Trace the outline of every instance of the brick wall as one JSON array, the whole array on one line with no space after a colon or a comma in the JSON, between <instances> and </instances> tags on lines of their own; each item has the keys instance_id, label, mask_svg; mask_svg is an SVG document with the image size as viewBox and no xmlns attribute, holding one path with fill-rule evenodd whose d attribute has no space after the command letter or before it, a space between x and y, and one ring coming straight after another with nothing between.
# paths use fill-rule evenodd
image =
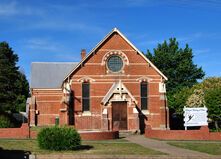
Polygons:
<instances>
[{"instance_id":1,"label":"brick wall","mask_svg":"<svg viewBox=\"0 0 221 159\"><path fill-rule=\"evenodd\" d=\"M37 137L37 131L31 131L27 123L23 123L21 127L19 128L0 128L0 138L15 139L24 139L29 138L36 139ZM100 140L115 139L119 138L119 132L117 131L106 131L102 132L96 131L91 131L87 132L79 132L82 139L83 140Z\"/></svg>"},{"instance_id":2,"label":"brick wall","mask_svg":"<svg viewBox=\"0 0 221 159\"><path fill-rule=\"evenodd\" d=\"M102 140L117 139L119 138L119 131L86 131L82 132L80 131L79 133L81 137L82 140ZM30 138L35 139L37 138L37 131L30 131Z\"/></svg>"},{"instance_id":3,"label":"brick wall","mask_svg":"<svg viewBox=\"0 0 221 159\"><path fill-rule=\"evenodd\" d=\"M23 123L21 127L19 128L0 128L0 138L20 138L18 139L25 138L29 138L29 127L27 123Z\"/></svg>"},{"instance_id":4,"label":"brick wall","mask_svg":"<svg viewBox=\"0 0 221 159\"><path fill-rule=\"evenodd\" d=\"M221 140L221 133L219 132L209 132L209 131L208 127L201 127L201 129L199 130L153 130L149 127L151 126L147 126L147 128L145 131L145 136L149 138L153 138L167 140Z\"/></svg>"},{"instance_id":5,"label":"brick wall","mask_svg":"<svg viewBox=\"0 0 221 159\"><path fill-rule=\"evenodd\" d=\"M80 137L81 135L82 140L105 140L114 139L118 139L119 137L119 132L117 131L109 131L107 132L80 132Z\"/></svg>"},{"instance_id":6,"label":"brick wall","mask_svg":"<svg viewBox=\"0 0 221 159\"><path fill-rule=\"evenodd\" d=\"M106 129L105 123L102 114L103 110L107 108L108 112L107 117L108 115L109 130L111 130L112 120L111 104L107 106L102 104L101 102L103 98L112 86L114 82L121 80L122 82L132 95L137 101L137 106L140 110L140 81L139 79L144 77L149 79L148 89L149 93L148 100L148 108L149 112L145 114L147 118L146 124L150 124L155 128L166 128L166 117L165 100L160 98L163 94L159 92L159 82L162 82L162 77L154 68L150 66L144 58L134 50L118 33L114 33L89 57L87 59L77 70L70 75L71 89L73 92L73 104L68 107L73 108L74 112L73 116L75 128L79 130L98 129L96 130ZM35 108L30 107L34 110L38 110L38 114L32 114L36 112L30 110L30 118L35 119L37 126L46 125L51 125L55 124L55 119L58 115L60 119L60 124L64 124L68 125L67 116L68 115L67 111L61 112L60 109L63 108L61 102L63 94L61 90L40 90L34 89L31 95L36 97L36 103ZM114 73L109 73L106 66L105 59L107 59L107 54L114 50L120 50L120 56L124 57L125 64L122 72L118 74ZM90 84L90 115L85 116L82 111L82 81L86 76L94 80ZM134 103L126 105L128 114L127 117L128 129L132 131L139 129L138 114L133 112L132 108L136 108ZM29 123L34 123L33 121Z\"/></svg>"}]
</instances>

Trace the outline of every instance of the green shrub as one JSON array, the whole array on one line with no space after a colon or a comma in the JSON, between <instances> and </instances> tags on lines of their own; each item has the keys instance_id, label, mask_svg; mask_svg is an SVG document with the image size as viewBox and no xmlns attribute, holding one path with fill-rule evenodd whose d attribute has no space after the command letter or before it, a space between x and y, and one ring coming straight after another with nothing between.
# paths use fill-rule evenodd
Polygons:
<instances>
[{"instance_id":1,"label":"green shrub","mask_svg":"<svg viewBox=\"0 0 221 159\"><path fill-rule=\"evenodd\" d=\"M11 122L8 116L2 115L0 115L0 128L7 128L11 127Z\"/></svg>"},{"instance_id":2,"label":"green shrub","mask_svg":"<svg viewBox=\"0 0 221 159\"><path fill-rule=\"evenodd\" d=\"M55 126L55 127L44 128L40 130L37 137L38 143L40 148L44 149L60 151L58 150L73 150L78 149L81 144L81 139L79 133L73 128L63 127L59 127Z\"/></svg>"}]
</instances>

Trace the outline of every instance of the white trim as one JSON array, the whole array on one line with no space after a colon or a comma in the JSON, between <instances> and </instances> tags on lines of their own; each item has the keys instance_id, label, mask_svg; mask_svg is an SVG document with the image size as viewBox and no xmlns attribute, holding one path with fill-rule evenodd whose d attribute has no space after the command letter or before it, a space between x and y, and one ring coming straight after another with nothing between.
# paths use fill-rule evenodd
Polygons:
<instances>
[{"instance_id":1,"label":"white trim","mask_svg":"<svg viewBox=\"0 0 221 159\"><path fill-rule=\"evenodd\" d=\"M63 95L61 94L55 94L57 95L52 94L48 94L44 93L46 94L39 94L35 95L36 97L47 96L58 96L59 97Z\"/></svg>"},{"instance_id":2,"label":"white trim","mask_svg":"<svg viewBox=\"0 0 221 159\"><path fill-rule=\"evenodd\" d=\"M150 115L154 116L155 115L160 115L160 113L150 113Z\"/></svg>"},{"instance_id":3,"label":"white trim","mask_svg":"<svg viewBox=\"0 0 221 159\"><path fill-rule=\"evenodd\" d=\"M116 80L106 77L101 78L103 77L99 78L96 78L96 82L99 81L116 81ZM136 80L139 78L126 78L122 77L124 78L120 78L121 80L126 81L137 81L139 84L139 80ZM156 83L159 83L160 81L161 80L158 78L150 78L148 79L155 80L159 81L159 82ZM71 83L76 82L80 82L79 79L75 79L71 81L73 82Z\"/></svg>"},{"instance_id":4,"label":"white trim","mask_svg":"<svg viewBox=\"0 0 221 159\"><path fill-rule=\"evenodd\" d=\"M137 49L123 34L116 28L114 28L115 33L116 32L123 37L124 40L128 42L128 44L129 44L144 58L149 64L150 62L150 64L160 75L164 77L165 80L169 80L167 78L155 65L148 59L146 58L148 57L144 56L144 54Z\"/></svg>"},{"instance_id":5,"label":"white trim","mask_svg":"<svg viewBox=\"0 0 221 159\"><path fill-rule=\"evenodd\" d=\"M53 101L49 101L45 100L43 101L36 101L36 103L46 103L44 102L51 103L60 103L61 101L62 100Z\"/></svg>"},{"instance_id":6,"label":"white trim","mask_svg":"<svg viewBox=\"0 0 221 159\"><path fill-rule=\"evenodd\" d=\"M103 98L104 96L105 95L101 96L90 96L90 98ZM82 96L76 96L74 97L81 98L82 98Z\"/></svg>"},{"instance_id":7,"label":"white trim","mask_svg":"<svg viewBox=\"0 0 221 159\"><path fill-rule=\"evenodd\" d=\"M89 65L93 65L100 66L102 64L100 63L86 63L85 66Z\"/></svg>"},{"instance_id":8,"label":"white trim","mask_svg":"<svg viewBox=\"0 0 221 159\"><path fill-rule=\"evenodd\" d=\"M126 78L122 78L119 80L126 82L124 81L129 81L139 83L142 81L146 81L150 83L158 83L160 82L160 79L154 78L156 79L152 78L128 78L130 79ZM100 82L107 82L105 81L109 82L113 82L117 81L115 79L107 78L97 78L95 81L95 78L93 82L96 81L95 83ZM72 80L72 83L81 82L81 79L74 79L76 80ZM153 81L154 81L155 79L155 82L150 82ZM157 82L158 80L159 82Z\"/></svg>"},{"instance_id":9,"label":"white trim","mask_svg":"<svg viewBox=\"0 0 221 159\"><path fill-rule=\"evenodd\" d=\"M129 76L131 76L135 77L146 76L144 74L140 75L132 75L128 74L124 75L126 74L121 75L123 74L115 75L110 75L104 74L106 75L88 75L86 76L94 77L98 77L111 76L126 76L124 77ZM75 75L74 74L74 78L77 77L81 77L82 76L82 77L86 75L81 74L83 75ZM162 77L159 75L147 75L149 76L158 77ZM72 77L72 79L73 79L73 78Z\"/></svg>"},{"instance_id":10,"label":"white trim","mask_svg":"<svg viewBox=\"0 0 221 159\"><path fill-rule=\"evenodd\" d=\"M101 63L95 63L89 62L91 63L87 63L83 64L86 66L87 65L97 65L95 66L100 65L104 65ZM131 63L128 65L145 65L146 67L147 63Z\"/></svg>"},{"instance_id":11,"label":"white trim","mask_svg":"<svg viewBox=\"0 0 221 159\"><path fill-rule=\"evenodd\" d=\"M91 112L89 111L83 111L82 116L92 116Z\"/></svg>"},{"instance_id":12,"label":"white trim","mask_svg":"<svg viewBox=\"0 0 221 159\"><path fill-rule=\"evenodd\" d=\"M139 112L138 113L137 108L133 108L133 112L134 114L138 114Z\"/></svg>"},{"instance_id":13,"label":"white trim","mask_svg":"<svg viewBox=\"0 0 221 159\"><path fill-rule=\"evenodd\" d=\"M154 79L147 77L149 76L143 76L141 77L136 79L136 81L143 82L149 82L149 83Z\"/></svg>"},{"instance_id":14,"label":"white trim","mask_svg":"<svg viewBox=\"0 0 221 159\"><path fill-rule=\"evenodd\" d=\"M123 63L123 65L122 70L124 67L124 65L129 65L129 60L125 53L124 53L120 50L111 50L107 52L103 57L101 63L102 66L106 65L107 69L108 68L106 62L107 64L108 59L113 55L116 55L120 57Z\"/></svg>"},{"instance_id":15,"label":"white trim","mask_svg":"<svg viewBox=\"0 0 221 159\"><path fill-rule=\"evenodd\" d=\"M149 115L150 114L149 110L141 110L144 115Z\"/></svg>"},{"instance_id":16,"label":"white trim","mask_svg":"<svg viewBox=\"0 0 221 159\"><path fill-rule=\"evenodd\" d=\"M103 98L101 102L101 104L105 105L110 102L115 101L128 101L128 99L121 94L126 94L124 93L128 94L128 95L133 102L137 104L138 103L137 101L130 92L121 81L120 79L120 81L113 83L113 84L109 90ZM113 96L113 94L119 94L120 97L116 99L112 100L110 100Z\"/></svg>"},{"instance_id":17,"label":"white trim","mask_svg":"<svg viewBox=\"0 0 221 159\"><path fill-rule=\"evenodd\" d=\"M111 84L114 83L115 81L103 81L103 82L101 81L94 83L93 84ZM136 82L136 81L128 81L129 82L123 81L122 79L123 83L129 83L129 84L131 83L131 84L139 84L140 82ZM82 84L80 82L72 82L73 84ZM159 82L149 82L149 83L155 83L155 84L158 84ZM92 84L92 83L91 84Z\"/></svg>"},{"instance_id":18,"label":"white trim","mask_svg":"<svg viewBox=\"0 0 221 159\"><path fill-rule=\"evenodd\" d=\"M148 95L148 98L153 98L157 97L157 98L161 96L159 95ZM102 98L106 95L102 95L100 96L90 96L90 98ZM133 95L134 98L139 98L141 96L139 95ZM74 96L77 98L82 98L82 96Z\"/></svg>"},{"instance_id":19,"label":"white trim","mask_svg":"<svg viewBox=\"0 0 221 159\"><path fill-rule=\"evenodd\" d=\"M90 82L91 83L96 81L94 79L89 77L90 76L83 76L83 77L77 80L77 81L82 83L85 82ZM72 84L72 81L71 82Z\"/></svg>"},{"instance_id":20,"label":"white trim","mask_svg":"<svg viewBox=\"0 0 221 159\"><path fill-rule=\"evenodd\" d=\"M166 93L166 87L165 83L161 82L159 82L159 92L162 93Z\"/></svg>"},{"instance_id":21,"label":"white trim","mask_svg":"<svg viewBox=\"0 0 221 159\"><path fill-rule=\"evenodd\" d=\"M114 81L110 82L112 81L108 82L96 82L96 84L107 83L108 85L108 83L112 84L113 82ZM72 82L72 84L81 84L81 82L79 82L75 81L77 82ZM92 84L91 82L90 84Z\"/></svg>"},{"instance_id":22,"label":"white trim","mask_svg":"<svg viewBox=\"0 0 221 159\"><path fill-rule=\"evenodd\" d=\"M137 52L135 50L131 49L121 49L121 51L130 52ZM98 51L103 51L104 52L114 50L112 49L101 49Z\"/></svg>"},{"instance_id":23,"label":"white trim","mask_svg":"<svg viewBox=\"0 0 221 159\"><path fill-rule=\"evenodd\" d=\"M56 95L63 95L63 92L56 93L46 92L47 93L43 92L36 92L38 93L34 92L36 93L35 96L42 95L53 95L51 96Z\"/></svg>"},{"instance_id":24,"label":"white trim","mask_svg":"<svg viewBox=\"0 0 221 159\"><path fill-rule=\"evenodd\" d=\"M39 116L46 116L44 115L51 116L49 115L54 116L59 116L59 114L44 114L40 113Z\"/></svg>"},{"instance_id":25,"label":"white trim","mask_svg":"<svg viewBox=\"0 0 221 159\"><path fill-rule=\"evenodd\" d=\"M104 39L101 40L90 52L84 59L81 59L83 60L79 63L78 64L64 79L64 82L77 68L78 70L78 67L82 65L82 63L96 51L98 47L102 45L101 44L105 42L112 34L116 32L117 33L128 43L131 47L137 51L137 53L139 53L151 66L163 77L164 77L165 80L168 80L168 78L153 64L150 60L145 57L147 56L143 56L145 55L137 49L125 36L116 28L115 28L105 36Z\"/></svg>"},{"instance_id":26,"label":"white trim","mask_svg":"<svg viewBox=\"0 0 221 159\"><path fill-rule=\"evenodd\" d=\"M148 64L144 63L130 63L130 65L145 66Z\"/></svg>"}]
</instances>

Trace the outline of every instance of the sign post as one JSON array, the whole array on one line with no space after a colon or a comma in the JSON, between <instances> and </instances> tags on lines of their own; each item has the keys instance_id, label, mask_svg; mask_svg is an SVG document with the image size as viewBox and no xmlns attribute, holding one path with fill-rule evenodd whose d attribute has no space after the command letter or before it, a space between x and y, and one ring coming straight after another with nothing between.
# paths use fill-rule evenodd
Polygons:
<instances>
[{"instance_id":1,"label":"sign post","mask_svg":"<svg viewBox=\"0 0 221 159\"><path fill-rule=\"evenodd\" d=\"M203 126L208 125L208 124L207 120L208 122L207 114L208 116L207 110L209 110L205 107L190 108L184 107L184 126L186 131L187 129L187 127L196 126Z\"/></svg>"}]
</instances>

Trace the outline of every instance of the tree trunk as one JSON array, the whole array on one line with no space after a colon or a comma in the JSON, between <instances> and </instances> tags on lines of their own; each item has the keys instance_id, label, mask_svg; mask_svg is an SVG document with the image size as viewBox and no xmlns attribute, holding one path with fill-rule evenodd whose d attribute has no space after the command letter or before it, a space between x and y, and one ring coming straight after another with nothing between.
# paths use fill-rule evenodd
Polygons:
<instances>
[{"instance_id":1,"label":"tree trunk","mask_svg":"<svg viewBox=\"0 0 221 159\"><path fill-rule=\"evenodd\" d=\"M215 127L217 131L219 128L218 121L214 121Z\"/></svg>"}]
</instances>

